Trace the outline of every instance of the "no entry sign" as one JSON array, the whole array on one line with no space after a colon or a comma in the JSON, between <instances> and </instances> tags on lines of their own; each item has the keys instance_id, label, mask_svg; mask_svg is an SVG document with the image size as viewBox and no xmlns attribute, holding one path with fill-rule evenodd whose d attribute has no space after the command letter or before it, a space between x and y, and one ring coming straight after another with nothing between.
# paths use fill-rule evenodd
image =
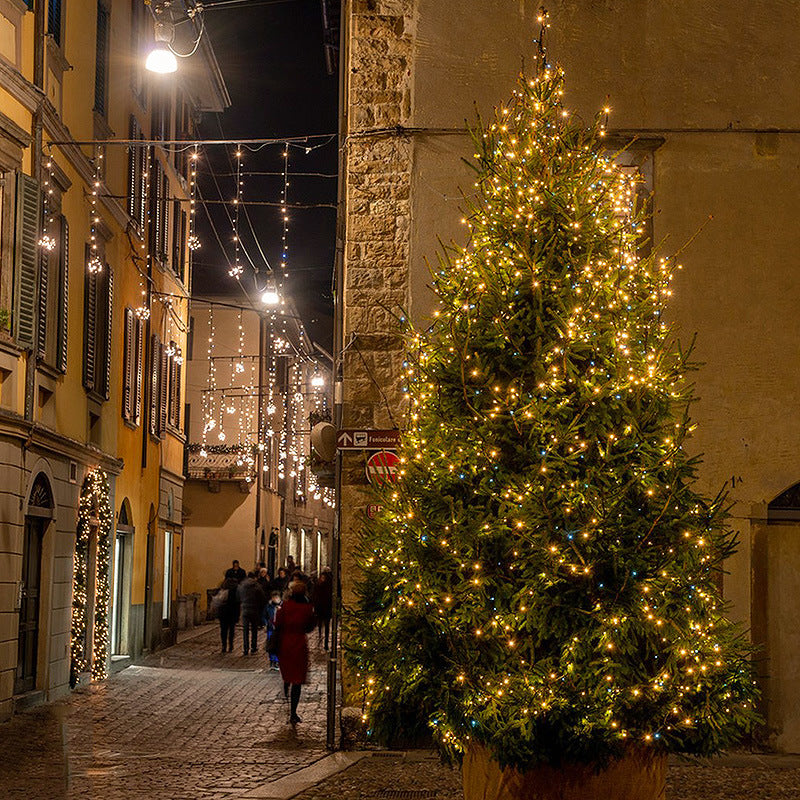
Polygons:
<instances>
[{"instance_id":1,"label":"no entry sign","mask_svg":"<svg viewBox=\"0 0 800 800\"><path fill-rule=\"evenodd\" d=\"M370 456L366 465L366 472L368 480L374 485L379 486L396 482L398 478L398 474L400 459L394 452L386 451L379 451Z\"/></svg>"}]
</instances>

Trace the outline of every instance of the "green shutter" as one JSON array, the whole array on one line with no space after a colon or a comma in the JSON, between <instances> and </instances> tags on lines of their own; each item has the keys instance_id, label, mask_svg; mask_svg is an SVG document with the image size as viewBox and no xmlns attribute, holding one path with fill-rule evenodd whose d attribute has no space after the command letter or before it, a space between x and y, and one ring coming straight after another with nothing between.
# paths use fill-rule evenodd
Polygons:
<instances>
[{"instance_id":1,"label":"green shutter","mask_svg":"<svg viewBox=\"0 0 800 800\"><path fill-rule=\"evenodd\" d=\"M59 272L60 282L57 354L57 369L63 373L67 371L68 349L68 322L69 300L69 227L66 217L61 215L60 220L61 226L60 233L59 264L60 268Z\"/></svg>"},{"instance_id":2,"label":"green shutter","mask_svg":"<svg viewBox=\"0 0 800 800\"><path fill-rule=\"evenodd\" d=\"M105 285L105 297L104 295L106 317L104 321L104 359L102 379L103 383L103 389L102 394L107 401L110 395L112 354L113 348L113 302L114 276L110 265L106 264L105 267L106 276Z\"/></svg>"},{"instance_id":3,"label":"green shutter","mask_svg":"<svg viewBox=\"0 0 800 800\"><path fill-rule=\"evenodd\" d=\"M97 280L98 274L87 271L85 277L84 308L84 372L83 379L84 387L90 391L94 390L95 384L97 348L96 334L97 308ZM87 245L87 259L88 261L89 249Z\"/></svg>"},{"instance_id":4,"label":"green shutter","mask_svg":"<svg viewBox=\"0 0 800 800\"><path fill-rule=\"evenodd\" d=\"M38 240L40 235L41 194L38 183L29 176L19 173L17 177L17 196L15 242L15 251L14 330L17 341L22 347L32 347L34 343L37 291Z\"/></svg>"},{"instance_id":5,"label":"green shutter","mask_svg":"<svg viewBox=\"0 0 800 800\"><path fill-rule=\"evenodd\" d=\"M39 295L37 325L37 355L39 359L46 359L47 353L48 305L48 293L50 289L50 253L43 247L39 247Z\"/></svg>"},{"instance_id":6,"label":"green shutter","mask_svg":"<svg viewBox=\"0 0 800 800\"><path fill-rule=\"evenodd\" d=\"M134 363L135 341L135 326L136 319L132 309L128 307L124 312L124 359L123 382L122 413L123 418L130 421L133 417L133 399L135 367Z\"/></svg>"}]
</instances>

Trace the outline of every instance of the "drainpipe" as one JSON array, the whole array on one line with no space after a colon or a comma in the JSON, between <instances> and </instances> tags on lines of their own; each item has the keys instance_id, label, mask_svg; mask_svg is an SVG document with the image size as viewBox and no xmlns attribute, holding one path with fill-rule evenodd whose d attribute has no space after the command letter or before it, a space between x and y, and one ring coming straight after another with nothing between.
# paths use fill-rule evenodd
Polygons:
<instances>
[{"instance_id":1,"label":"drainpipe","mask_svg":"<svg viewBox=\"0 0 800 800\"><path fill-rule=\"evenodd\" d=\"M337 225L334 281L333 288L334 299L333 370L334 394L334 426L338 432L342 425L343 376L344 286L344 253L346 230L346 175L347 159L344 145L348 129L349 83L347 77L349 57L349 42L348 27L352 12L351 0L342 0L340 15L339 80L339 111L338 140L339 156L337 190ZM330 644L327 677L327 723L326 746L330 751L336 748L336 724L337 708L336 697L339 650L338 636L341 604L341 582L340 577L342 504L341 500L342 478L342 452L337 450L335 465L335 517L331 543L332 593L333 597Z\"/></svg>"}]
</instances>

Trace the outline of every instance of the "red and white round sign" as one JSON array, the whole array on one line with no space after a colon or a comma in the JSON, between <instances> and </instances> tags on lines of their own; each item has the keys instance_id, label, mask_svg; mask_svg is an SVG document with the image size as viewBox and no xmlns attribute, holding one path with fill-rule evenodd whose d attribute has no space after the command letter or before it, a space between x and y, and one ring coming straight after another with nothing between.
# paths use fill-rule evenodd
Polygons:
<instances>
[{"instance_id":1,"label":"red and white round sign","mask_svg":"<svg viewBox=\"0 0 800 800\"><path fill-rule=\"evenodd\" d=\"M368 460L366 466L366 472L368 480L374 485L379 486L396 482L398 478L400 459L395 452L388 451L379 451L372 454Z\"/></svg>"}]
</instances>

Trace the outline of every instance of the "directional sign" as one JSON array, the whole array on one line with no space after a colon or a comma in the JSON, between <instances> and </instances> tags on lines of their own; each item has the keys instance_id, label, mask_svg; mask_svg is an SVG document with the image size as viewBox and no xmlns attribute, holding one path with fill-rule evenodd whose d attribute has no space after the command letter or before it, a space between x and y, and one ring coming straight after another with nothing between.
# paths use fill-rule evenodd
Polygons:
<instances>
[{"instance_id":1,"label":"directional sign","mask_svg":"<svg viewBox=\"0 0 800 800\"><path fill-rule=\"evenodd\" d=\"M337 435L337 447L341 450L363 450L394 449L399 447L401 431L394 429L382 430L358 429L340 429Z\"/></svg>"},{"instance_id":2,"label":"directional sign","mask_svg":"<svg viewBox=\"0 0 800 800\"><path fill-rule=\"evenodd\" d=\"M398 479L398 474L400 459L394 452L388 451L380 451L373 454L367 461L366 470L368 480L374 485L379 486L389 483L395 483Z\"/></svg>"}]
</instances>

